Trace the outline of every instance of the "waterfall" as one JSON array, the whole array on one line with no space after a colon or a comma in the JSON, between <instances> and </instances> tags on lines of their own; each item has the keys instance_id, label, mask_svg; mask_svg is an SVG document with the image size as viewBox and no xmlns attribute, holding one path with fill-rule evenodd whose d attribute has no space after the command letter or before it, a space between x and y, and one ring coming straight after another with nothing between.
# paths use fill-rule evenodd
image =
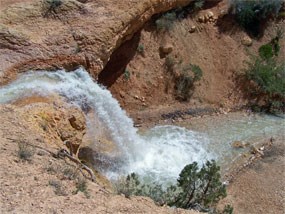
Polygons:
<instances>
[{"instance_id":1,"label":"waterfall","mask_svg":"<svg viewBox=\"0 0 285 214\"><path fill-rule=\"evenodd\" d=\"M94 111L101 124L105 127L112 140L118 147L124 160L124 164L119 171L108 171L104 172L108 178L113 178L120 175L135 172L143 176L159 181L174 181L183 167L187 164L196 161L201 164L205 159L209 159L213 157L210 153L206 151L208 140L207 136L200 133L188 130L184 128L172 126L159 126L152 129L142 136L137 133L137 129L133 127L133 121L129 118L124 110L120 106L118 102L107 89L94 82L86 70L80 68L72 72L66 72L63 70L53 72L43 71L33 71L27 72L10 84L0 88L0 103L8 103L14 100L35 95L46 96L56 93L63 97L69 103L77 106L83 109L90 108ZM86 115L89 133L95 128L95 122ZM93 135L95 139L97 135Z\"/></svg>"}]
</instances>

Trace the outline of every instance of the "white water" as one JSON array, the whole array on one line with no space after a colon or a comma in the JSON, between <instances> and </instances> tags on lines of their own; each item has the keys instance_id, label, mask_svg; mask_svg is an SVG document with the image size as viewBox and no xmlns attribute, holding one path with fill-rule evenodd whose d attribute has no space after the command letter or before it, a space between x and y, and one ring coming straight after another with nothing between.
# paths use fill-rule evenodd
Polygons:
<instances>
[{"instance_id":1,"label":"white water","mask_svg":"<svg viewBox=\"0 0 285 214\"><path fill-rule=\"evenodd\" d=\"M272 136L280 135L284 136L285 120L267 115L239 116L224 116L214 119L204 120L204 124L198 124L196 128L195 123L190 126L194 131L175 126L158 126L151 129L142 135L138 135L136 128L133 127L133 122L120 107L118 102L114 99L109 91L95 83L84 69L81 68L73 72L68 73L64 71L48 72L44 71L28 72L19 77L17 80L6 86L0 88L0 103L8 103L18 99L36 95L46 96L56 93L60 95L73 105L80 107L85 110L91 108L95 113L95 119L86 113L88 131L93 140L94 145L98 145L98 139L101 129L111 137L112 141L116 144L120 159L112 163L118 167L103 171L109 178L115 178L120 175L125 175L135 171L146 179L155 180L161 183L166 183L175 181L184 166L195 161L201 165L206 159L216 159L223 168L227 168L246 149L236 150L231 147L231 143L236 140L248 142L252 144L259 140L268 139ZM118 153L113 155L118 158Z\"/></svg>"},{"instance_id":2,"label":"white water","mask_svg":"<svg viewBox=\"0 0 285 214\"><path fill-rule=\"evenodd\" d=\"M103 172L110 178L113 178L119 175L135 172L146 178L163 182L175 181L183 167L187 164L196 161L201 165L204 160L214 158L214 155L207 151L209 141L206 135L201 133L174 126L160 126L150 130L144 137L137 134L137 130L133 126L133 122L120 107L118 102L114 99L109 91L95 83L84 69L80 68L75 71L68 73L64 71L50 72L45 71L29 72L26 73L10 84L4 87L0 88L0 103L8 103L17 99L34 95L46 96L53 93L57 93L66 99L70 103L80 107L84 109L88 106L94 110L102 125L108 130L113 142L115 142L125 163L117 171L107 171ZM87 117L89 133L96 132L95 128L97 124L91 119ZM94 145L97 141L94 138Z\"/></svg>"}]
</instances>

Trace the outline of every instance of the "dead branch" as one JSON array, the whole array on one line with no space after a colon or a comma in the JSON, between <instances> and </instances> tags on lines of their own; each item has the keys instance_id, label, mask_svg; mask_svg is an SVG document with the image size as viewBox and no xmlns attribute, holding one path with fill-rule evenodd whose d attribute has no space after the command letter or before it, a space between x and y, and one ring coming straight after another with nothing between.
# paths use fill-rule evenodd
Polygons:
<instances>
[{"instance_id":1,"label":"dead branch","mask_svg":"<svg viewBox=\"0 0 285 214\"><path fill-rule=\"evenodd\" d=\"M82 163L77 158L73 157L69 154L67 150L63 149L62 149L58 151L57 155L60 159L61 158L67 157L68 158L73 162L80 166L80 168L86 170L89 174L91 177L91 179L94 183L95 181L95 176L92 170L93 169L91 169Z\"/></svg>"}]
</instances>

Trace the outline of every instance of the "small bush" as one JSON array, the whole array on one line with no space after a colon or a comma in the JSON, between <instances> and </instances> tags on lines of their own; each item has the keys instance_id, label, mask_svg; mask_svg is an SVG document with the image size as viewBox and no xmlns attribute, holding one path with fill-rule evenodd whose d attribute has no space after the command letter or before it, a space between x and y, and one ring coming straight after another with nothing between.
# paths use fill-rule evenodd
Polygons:
<instances>
[{"instance_id":1,"label":"small bush","mask_svg":"<svg viewBox=\"0 0 285 214\"><path fill-rule=\"evenodd\" d=\"M184 66L180 72L179 76L176 78L175 89L176 87L177 98L183 101L187 101L191 97L192 91L192 90L194 87L194 82L198 81L201 79L202 75L202 71L200 67L196 65L191 64L187 64L189 65Z\"/></svg>"},{"instance_id":2,"label":"small bush","mask_svg":"<svg viewBox=\"0 0 285 214\"><path fill-rule=\"evenodd\" d=\"M177 18L176 17L176 13L174 12L169 12L163 15L158 19L157 19L155 23L156 25L157 30L160 31L169 31L173 29L174 23Z\"/></svg>"},{"instance_id":3,"label":"small bush","mask_svg":"<svg viewBox=\"0 0 285 214\"><path fill-rule=\"evenodd\" d=\"M203 7L205 3L205 0L195 0L194 2L194 6L193 10L196 11L201 10Z\"/></svg>"},{"instance_id":4,"label":"small bush","mask_svg":"<svg viewBox=\"0 0 285 214\"><path fill-rule=\"evenodd\" d=\"M282 5L282 0L253 0L249 1L241 0L232 0L230 1L232 13L235 14L235 15L237 22L249 32L253 34L254 36L258 36L260 33L260 28L261 22L270 16L277 16L280 9Z\"/></svg>"},{"instance_id":5,"label":"small bush","mask_svg":"<svg viewBox=\"0 0 285 214\"><path fill-rule=\"evenodd\" d=\"M123 77L125 80L129 80L130 78L130 71L127 69L125 69L123 76Z\"/></svg>"},{"instance_id":6,"label":"small bush","mask_svg":"<svg viewBox=\"0 0 285 214\"><path fill-rule=\"evenodd\" d=\"M55 188L54 191L56 195L61 196L66 196L67 194L64 189L61 182L56 180L50 180L49 183L49 185Z\"/></svg>"},{"instance_id":7,"label":"small bush","mask_svg":"<svg viewBox=\"0 0 285 214\"><path fill-rule=\"evenodd\" d=\"M195 162L184 167L179 176L177 185L180 191L175 200L176 201L169 203L172 205L183 208L187 209L191 209L195 208L198 203L201 210L206 209L210 207L214 207L220 199L226 197L226 189L220 180L221 178L219 171L220 167L216 165L215 161L207 161L205 165L199 170L196 162Z\"/></svg>"},{"instance_id":8,"label":"small bush","mask_svg":"<svg viewBox=\"0 0 285 214\"><path fill-rule=\"evenodd\" d=\"M164 65L168 72L172 72L176 63L174 58L168 55L165 59L165 61Z\"/></svg>"},{"instance_id":9,"label":"small bush","mask_svg":"<svg viewBox=\"0 0 285 214\"><path fill-rule=\"evenodd\" d=\"M272 38L270 42L260 47L258 56L251 55L250 60L246 62L248 67L245 70L245 75L248 80L253 81L249 88L252 95L257 98L256 102L251 105L256 109L265 110L273 113L279 111L285 111L285 101L284 103L285 95L285 62L283 61L279 62L277 57L278 57L280 51L280 47L279 43L283 35L283 30L277 29L276 36ZM260 103L261 97L264 104Z\"/></svg>"},{"instance_id":10,"label":"small bush","mask_svg":"<svg viewBox=\"0 0 285 214\"><path fill-rule=\"evenodd\" d=\"M77 170L76 172L75 168L69 167L64 167L62 171L64 178L71 180L73 180L77 178L78 177Z\"/></svg>"},{"instance_id":11,"label":"small bush","mask_svg":"<svg viewBox=\"0 0 285 214\"><path fill-rule=\"evenodd\" d=\"M55 16L56 12L57 14L56 9L59 8L63 3L63 1L61 0L46 0L43 2L47 3L45 5L45 12L43 16L45 17L49 17L47 16L51 15Z\"/></svg>"},{"instance_id":12,"label":"small bush","mask_svg":"<svg viewBox=\"0 0 285 214\"><path fill-rule=\"evenodd\" d=\"M77 194L79 191L84 193L84 194L88 199L90 196L87 186L87 182L86 179L82 178L78 178L76 184L76 189L74 193Z\"/></svg>"},{"instance_id":13,"label":"small bush","mask_svg":"<svg viewBox=\"0 0 285 214\"><path fill-rule=\"evenodd\" d=\"M165 189L161 185L156 183L142 184L138 176L134 173L128 175L125 179L121 179L114 184L118 194L123 194L127 197L134 195L146 196L151 198L160 205L167 204L171 206L188 209L196 209L202 211L213 211L218 201L226 196L226 191L225 187L220 180L221 177L219 172L220 168L215 161L207 161L207 163L199 170L197 162L195 162L184 167L180 174L176 185L172 185ZM229 211L231 207L226 207Z\"/></svg>"},{"instance_id":14,"label":"small bush","mask_svg":"<svg viewBox=\"0 0 285 214\"><path fill-rule=\"evenodd\" d=\"M223 210L222 213L223 214L233 214L233 207L230 205L226 205Z\"/></svg>"},{"instance_id":15,"label":"small bush","mask_svg":"<svg viewBox=\"0 0 285 214\"><path fill-rule=\"evenodd\" d=\"M247 63L248 67L246 71L246 76L247 74L248 79L252 80L257 84L258 88L257 90L261 92L269 95L270 97L279 96L284 98L285 94L285 62L278 64L275 59L271 59L265 61L257 57L255 57L251 61Z\"/></svg>"},{"instance_id":16,"label":"small bush","mask_svg":"<svg viewBox=\"0 0 285 214\"><path fill-rule=\"evenodd\" d=\"M193 73L194 73L194 77L193 80L195 81L199 81L202 77L203 72L202 71L200 67L198 65L190 64L190 67Z\"/></svg>"},{"instance_id":17,"label":"small bush","mask_svg":"<svg viewBox=\"0 0 285 214\"><path fill-rule=\"evenodd\" d=\"M256 84L253 89L252 94L256 96L262 96L265 102L265 106L262 107L267 111L274 112L284 109L285 105L283 101L284 101L285 97L285 62L277 63L276 59L273 58L265 60L260 57L254 57L252 56L251 60L247 64L246 75L247 79L252 81Z\"/></svg>"},{"instance_id":18,"label":"small bush","mask_svg":"<svg viewBox=\"0 0 285 214\"><path fill-rule=\"evenodd\" d=\"M114 183L114 188L117 194L122 194L126 197L128 198L133 195L138 195L140 192L141 191L139 187L140 183L138 176L134 173L132 173L126 177L122 177Z\"/></svg>"},{"instance_id":19,"label":"small bush","mask_svg":"<svg viewBox=\"0 0 285 214\"><path fill-rule=\"evenodd\" d=\"M176 95L179 100L187 101L190 98L191 94L191 90L193 87L193 83L194 83L193 79L188 72L182 72L178 78L177 78L175 86L176 90Z\"/></svg>"},{"instance_id":20,"label":"small bush","mask_svg":"<svg viewBox=\"0 0 285 214\"><path fill-rule=\"evenodd\" d=\"M46 0L46 2L50 5L48 6L52 9L54 9L62 5L63 1L62 3L62 0Z\"/></svg>"},{"instance_id":21,"label":"small bush","mask_svg":"<svg viewBox=\"0 0 285 214\"><path fill-rule=\"evenodd\" d=\"M144 45L143 44L139 44L137 48L137 52L141 54L145 53L144 52Z\"/></svg>"},{"instance_id":22,"label":"small bush","mask_svg":"<svg viewBox=\"0 0 285 214\"><path fill-rule=\"evenodd\" d=\"M18 153L17 153L19 158L25 161L30 161L33 155L34 155L34 151L29 145L28 146L26 142L19 142L18 145Z\"/></svg>"},{"instance_id":23,"label":"small bush","mask_svg":"<svg viewBox=\"0 0 285 214\"><path fill-rule=\"evenodd\" d=\"M259 53L260 57L264 58L263 59L267 60L273 57L274 53L273 55L273 49L271 45L272 44L264 44L266 45L262 45L259 49Z\"/></svg>"}]
</instances>

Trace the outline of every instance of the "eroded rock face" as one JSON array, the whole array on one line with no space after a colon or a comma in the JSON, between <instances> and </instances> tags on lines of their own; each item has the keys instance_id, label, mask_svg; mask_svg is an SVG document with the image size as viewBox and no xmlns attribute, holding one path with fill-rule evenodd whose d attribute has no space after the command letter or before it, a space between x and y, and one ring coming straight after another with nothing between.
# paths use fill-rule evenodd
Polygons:
<instances>
[{"instance_id":1,"label":"eroded rock face","mask_svg":"<svg viewBox=\"0 0 285 214\"><path fill-rule=\"evenodd\" d=\"M0 83L5 83L15 76L18 72L22 72L31 69L56 69L60 68L73 69L77 66L82 65L86 67L95 78L100 70L101 71L108 61L113 51L117 48L125 41L130 39L143 25L147 21L155 14L166 11L172 8L188 4L192 0L136 0L132 1L124 0L122 1L100 0L79 1L75 0L63 1L63 4L56 7L51 7L46 1L27 0L23 2L13 1L4 0L0 12Z\"/></svg>"},{"instance_id":2,"label":"eroded rock face","mask_svg":"<svg viewBox=\"0 0 285 214\"><path fill-rule=\"evenodd\" d=\"M15 108L21 112L20 115L30 124L30 128L34 130L33 131L38 133L48 143L54 146L58 149L64 148L71 153L76 155L80 146L82 145L83 139L86 132L86 124L85 117L83 113L79 108L73 107L62 102L60 98L52 97L31 97L24 100L18 100L14 102Z\"/></svg>"}]
</instances>

